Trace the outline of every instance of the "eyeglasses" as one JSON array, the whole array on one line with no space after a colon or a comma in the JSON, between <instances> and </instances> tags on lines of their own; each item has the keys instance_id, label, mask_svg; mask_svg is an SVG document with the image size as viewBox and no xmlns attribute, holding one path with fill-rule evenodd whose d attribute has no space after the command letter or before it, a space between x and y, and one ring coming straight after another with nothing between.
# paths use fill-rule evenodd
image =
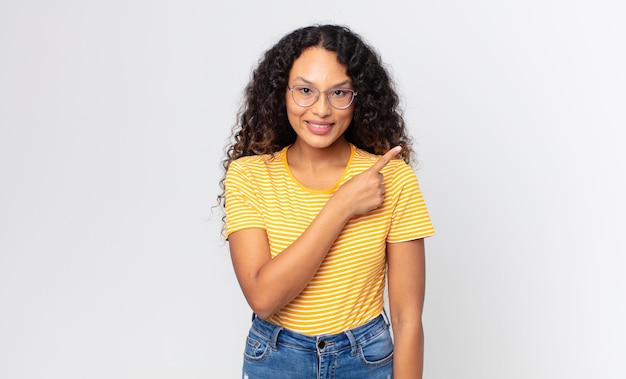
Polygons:
<instances>
[{"instance_id":1,"label":"eyeglasses","mask_svg":"<svg viewBox=\"0 0 626 379\"><path fill-rule=\"evenodd\" d=\"M308 107L313 105L319 98L321 92L325 92L330 105L339 110L348 108L352 103L357 93L353 89L343 88L333 88L322 91L314 87L301 85L297 85L292 87L288 87L292 94L292 98L297 105L303 107Z\"/></svg>"}]
</instances>

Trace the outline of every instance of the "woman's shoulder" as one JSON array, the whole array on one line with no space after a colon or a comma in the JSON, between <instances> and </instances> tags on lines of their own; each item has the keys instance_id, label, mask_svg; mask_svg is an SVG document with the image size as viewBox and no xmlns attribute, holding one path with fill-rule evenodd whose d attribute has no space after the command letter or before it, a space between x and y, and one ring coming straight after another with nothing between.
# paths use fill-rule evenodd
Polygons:
<instances>
[{"instance_id":1,"label":"woman's shoulder","mask_svg":"<svg viewBox=\"0 0 626 379\"><path fill-rule=\"evenodd\" d=\"M281 162L285 150L282 150L277 152L273 153L254 155L245 156L238 158L231 163L231 165L237 166L245 168L264 167L277 162Z\"/></svg>"},{"instance_id":2,"label":"woman's shoulder","mask_svg":"<svg viewBox=\"0 0 626 379\"><path fill-rule=\"evenodd\" d=\"M265 154L261 155L255 155L245 156L238 158L232 162L230 163L239 166L243 166L263 164L270 159L271 159L271 155L269 154Z\"/></svg>"}]
</instances>

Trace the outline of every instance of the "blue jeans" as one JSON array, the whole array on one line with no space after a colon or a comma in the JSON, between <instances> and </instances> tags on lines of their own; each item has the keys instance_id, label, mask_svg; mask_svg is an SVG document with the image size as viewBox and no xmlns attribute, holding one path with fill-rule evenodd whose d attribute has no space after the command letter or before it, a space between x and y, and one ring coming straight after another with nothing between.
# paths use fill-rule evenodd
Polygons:
<instances>
[{"instance_id":1,"label":"blue jeans","mask_svg":"<svg viewBox=\"0 0 626 379\"><path fill-rule=\"evenodd\" d=\"M255 317L248 335L244 354L243 379L393 379L393 343L386 318L381 315L362 326L333 335L308 336L294 332Z\"/></svg>"}]
</instances>

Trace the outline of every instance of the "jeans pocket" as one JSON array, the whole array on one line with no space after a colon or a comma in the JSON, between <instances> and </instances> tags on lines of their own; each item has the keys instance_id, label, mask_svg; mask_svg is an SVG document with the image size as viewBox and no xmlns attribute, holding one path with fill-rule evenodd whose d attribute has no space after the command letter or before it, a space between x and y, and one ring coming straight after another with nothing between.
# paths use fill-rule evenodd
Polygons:
<instances>
[{"instance_id":1,"label":"jeans pocket","mask_svg":"<svg viewBox=\"0 0 626 379\"><path fill-rule=\"evenodd\" d=\"M383 365L388 363L393 360L393 352L394 350L392 338L388 328L385 328L379 333L359 345L360 357L365 364L372 365Z\"/></svg>"},{"instance_id":2,"label":"jeans pocket","mask_svg":"<svg viewBox=\"0 0 626 379\"><path fill-rule=\"evenodd\" d=\"M268 354L269 350L269 343L265 340L251 334L246 338L246 344L244 352L244 359L251 361L260 361L266 358Z\"/></svg>"}]
</instances>

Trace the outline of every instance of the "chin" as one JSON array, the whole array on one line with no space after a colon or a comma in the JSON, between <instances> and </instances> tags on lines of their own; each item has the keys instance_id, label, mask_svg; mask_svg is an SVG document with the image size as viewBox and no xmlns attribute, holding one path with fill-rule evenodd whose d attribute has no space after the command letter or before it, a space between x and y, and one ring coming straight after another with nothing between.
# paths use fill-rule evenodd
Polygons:
<instances>
[{"instance_id":1,"label":"chin","mask_svg":"<svg viewBox=\"0 0 626 379\"><path fill-rule=\"evenodd\" d=\"M315 137L317 138L301 138L300 143L307 146L318 149L325 149L330 148L338 144L344 143L346 141L339 138L331 138L327 137L323 138Z\"/></svg>"}]
</instances>

